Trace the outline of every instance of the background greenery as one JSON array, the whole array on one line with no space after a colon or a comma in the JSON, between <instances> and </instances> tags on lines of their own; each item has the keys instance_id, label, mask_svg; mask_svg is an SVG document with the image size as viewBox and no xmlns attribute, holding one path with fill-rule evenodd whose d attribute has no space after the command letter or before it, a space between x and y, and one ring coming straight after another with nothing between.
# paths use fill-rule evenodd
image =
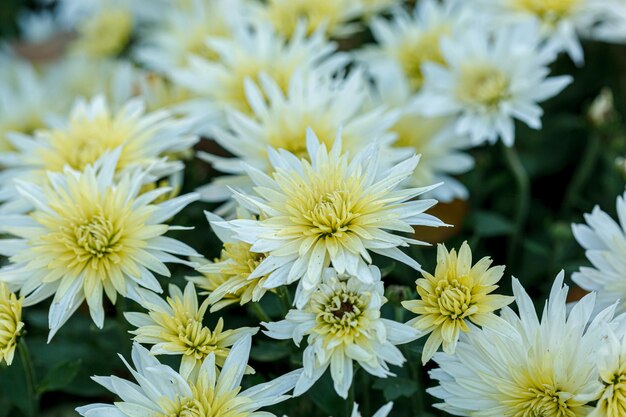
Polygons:
<instances>
[{"instance_id":1,"label":"background greenery","mask_svg":"<svg viewBox=\"0 0 626 417\"><path fill-rule=\"evenodd\" d=\"M570 224L582 221L582 215L598 205L610 214L615 215L615 197L624 191L626 170L616 162L626 154L626 136L620 115L626 107L625 48L589 42L585 46L586 65L578 69L564 56L554 66L554 74L572 74L575 80L562 94L545 104L544 129L535 132L518 124L515 150L508 150L498 145L477 148L471 151L476 160L476 169L459 178L470 190L470 201L438 206L434 211L456 227L444 233L428 233L428 239L458 248L465 239L469 242L476 258L491 256L497 264L508 265L500 292L510 294L510 275L520 278L540 309L555 275L564 268L568 276L587 260L572 235ZM27 373L19 356L11 367L0 366L0 417L27 416L59 417L76 415L72 408L89 403L114 401L109 393L89 379L92 374L129 376L117 354L129 357L131 342L122 312L137 309L138 305L122 300L117 306L107 306L107 319L103 330L99 330L91 323L87 309L79 310L61 330L51 343L47 344L47 302L24 311L27 333L20 343L26 343L34 360L34 369ZM433 400L423 389L432 384L419 360L424 339L402 347L408 362L393 379L376 379L361 371L356 374L354 394L363 414L367 417L388 400L396 401L392 416L433 416L442 414L431 407ZM274 341L261 334L255 337L251 364L258 372L246 382L253 383L272 378L300 366L301 352L289 341ZM343 416L351 408L334 393L330 379L327 375L306 395L273 408L276 415L305 416ZM208 227L202 211L212 207L198 203L185 210L173 222L177 224L197 226L194 231L176 232L176 237L188 243L210 259L220 253L219 243ZM419 276L413 271L381 259L379 265L390 272L386 279L389 302L384 308L384 316L404 321L411 316L398 305L402 299L415 296L414 282ZM589 105L605 86L614 92L616 111L604 125L592 124L586 115ZM20 7L35 7L34 1L0 0L0 35L9 39L16 34L15 16ZM252 310L238 306L221 311L228 327L255 326L260 322ZM196 186L208 182L214 173L202 162L194 160L187 163L185 191L192 191ZM435 246L411 249L411 253L429 272L435 268ZM270 294L261 301L264 308L275 320L284 317L286 310L276 295ZM181 286L193 270L175 269L173 281ZM28 376L35 378L37 391L28 390ZM32 407L40 399L40 413ZM175 358L161 358L165 360L176 366ZM214 324L218 315L212 315L209 319Z\"/></svg>"}]
</instances>

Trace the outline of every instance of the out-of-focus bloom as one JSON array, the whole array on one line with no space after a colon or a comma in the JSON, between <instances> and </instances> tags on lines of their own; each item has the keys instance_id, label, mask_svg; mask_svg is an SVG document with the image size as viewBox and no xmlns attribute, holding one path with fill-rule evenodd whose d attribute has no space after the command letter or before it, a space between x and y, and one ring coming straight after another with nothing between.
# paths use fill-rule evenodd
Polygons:
<instances>
[{"instance_id":1,"label":"out-of-focus bloom","mask_svg":"<svg viewBox=\"0 0 626 417\"><path fill-rule=\"evenodd\" d=\"M570 76L547 77L549 73L548 65L554 60L554 53L540 45L539 34L535 25L519 25L501 29L494 33L481 27L474 27L453 38L442 40L443 65L427 61L422 67L425 79L423 88L414 104L421 113L427 116L456 116L455 129L458 134L468 134L476 145L486 142L495 143L499 138L506 146L512 146L515 140L514 119L520 120L532 128L539 129L543 112L538 103L556 95L573 80Z\"/></svg>"},{"instance_id":2,"label":"out-of-focus bloom","mask_svg":"<svg viewBox=\"0 0 626 417\"><path fill-rule=\"evenodd\" d=\"M299 310L290 310L283 321L271 323L263 323L267 329L266 334L275 339L292 339L299 346L303 337L307 336L307 346L303 354L303 371L293 393L298 395L308 390L324 373L329 367L336 391L343 399L347 397L348 390L353 381L353 360L369 373L382 378L393 375L389 370L388 364L399 366L406 360L396 345L407 343L418 337L418 332L409 326L382 318L380 314L380 308L386 301L383 284L380 280L380 271L371 265L369 273L374 277L373 283L365 283L355 277L339 276L335 270L327 268L323 281L304 308Z\"/></svg>"},{"instance_id":3,"label":"out-of-focus bloom","mask_svg":"<svg viewBox=\"0 0 626 417\"><path fill-rule=\"evenodd\" d=\"M614 104L614 97L611 89L605 87L601 91L599 95L595 98L590 107L587 114L590 121L597 127L602 127L617 117L617 113Z\"/></svg>"},{"instance_id":4,"label":"out-of-focus bloom","mask_svg":"<svg viewBox=\"0 0 626 417\"><path fill-rule=\"evenodd\" d=\"M594 410L589 415L589 417L620 417L626 414L626 334L620 338L612 329L607 329L607 340L603 342L602 346L599 350L598 359L598 370L603 386L602 394ZM624 333L623 329L620 333Z\"/></svg>"},{"instance_id":5,"label":"out-of-focus bloom","mask_svg":"<svg viewBox=\"0 0 626 417\"><path fill-rule=\"evenodd\" d=\"M420 91L424 81L422 67L425 62L444 64L445 60L441 50L441 40L464 26L467 20L467 11L462 2L455 0L448 0L441 2L433 0L423 0L418 2L412 14L400 9L395 11L391 20L380 18L374 19L371 24L372 32L379 45L368 48L360 56L374 74L387 72L390 66L397 66L407 80L411 92Z\"/></svg>"},{"instance_id":6,"label":"out-of-focus bloom","mask_svg":"<svg viewBox=\"0 0 626 417\"><path fill-rule=\"evenodd\" d=\"M5 361L7 365L11 365L14 356L18 338L20 336L24 323L21 321L22 317L22 299L18 299L16 295L10 291L8 287L4 282L0 282L0 362Z\"/></svg>"},{"instance_id":7,"label":"out-of-focus bloom","mask_svg":"<svg viewBox=\"0 0 626 417\"><path fill-rule=\"evenodd\" d=\"M294 387L301 370L291 372L268 382L242 390L241 383L247 365L251 344L251 337L247 335L234 344L220 372L216 372L215 355L211 352L202 365L197 376L188 381L170 367L162 364L145 349L138 344L133 345L132 358L135 369L126 364L138 383L130 382L114 376L92 378L97 382L118 396L122 400L113 404L93 404L77 408L78 413L85 417L113 416L118 417L137 417L139 411L145 415L161 417L180 416L208 417L219 416L231 417L240 416L275 416L268 412L256 411L261 408L276 404L291 397L285 394Z\"/></svg>"},{"instance_id":8,"label":"out-of-focus bloom","mask_svg":"<svg viewBox=\"0 0 626 417\"><path fill-rule=\"evenodd\" d=\"M596 206L591 213L584 216L586 224L572 224L572 231L578 243L586 250L586 255L593 267L583 267L572 275L572 280L583 289L597 292L598 301L597 305L598 309L604 308L621 300L618 307L618 311L622 312L626 311L626 284L623 274L626 264L626 194L617 198L616 206L619 224L606 213Z\"/></svg>"},{"instance_id":9,"label":"out-of-focus bloom","mask_svg":"<svg viewBox=\"0 0 626 417\"><path fill-rule=\"evenodd\" d=\"M556 278L540 322L531 299L518 281L513 279L513 290L520 315L505 307L501 316L513 327L506 335L496 332L489 327L474 329L462 337L455 354L437 353L433 358L440 368L431 371L431 377L439 382L439 386L428 390L430 394L445 401L435 406L451 414L461 416L528 416L533 415L549 417L578 416L588 416L602 389L596 365L598 350L601 345L606 326L613 316L613 307L603 311L590 323L594 308L595 294L588 295L575 305L569 312L566 306L567 286L563 287L564 273Z\"/></svg>"},{"instance_id":10,"label":"out-of-focus bloom","mask_svg":"<svg viewBox=\"0 0 626 417\"><path fill-rule=\"evenodd\" d=\"M387 417L391 411L393 407L393 402L389 402L382 407L373 414L372 417ZM358 408L359 407L357 403L354 403L351 415L351 417L362 417L362 416Z\"/></svg>"},{"instance_id":11,"label":"out-of-focus bloom","mask_svg":"<svg viewBox=\"0 0 626 417\"><path fill-rule=\"evenodd\" d=\"M98 327L102 327L104 320L103 293L115 304L118 294L138 300L137 291L140 286L161 293L161 287L153 273L169 276L169 271L164 262L187 262L174 256L199 256L192 248L176 240L163 236L170 228L165 222L198 197L194 194L188 194L153 205L154 200L171 189L164 187L139 195L146 173L138 170L126 173L116 182L114 176L121 149L120 148L79 172L67 167L63 173L48 173L49 183L42 185L19 181L16 188L21 197L31 204L34 210L27 215L0 215L1 231L16 237L0 240L0 253L8 257L11 263L0 270L0 280L8 283L11 288L19 289L25 298L24 305L32 305L54 295L49 315L50 338L86 299L93 320Z\"/></svg>"},{"instance_id":12,"label":"out-of-focus bloom","mask_svg":"<svg viewBox=\"0 0 626 417\"><path fill-rule=\"evenodd\" d=\"M372 283L374 279L367 265L371 263L371 252L392 258L419 270L419 264L400 250L399 247L423 243L414 239L397 235L396 232L413 232L413 225L442 226L443 222L423 212L435 204L437 200L412 200L435 187L400 189L399 185L412 174L419 161L417 156L407 159L388 169L381 168L379 147L372 145L352 157L342 151L341 136L336 138L330 150L318 140L312 130L307 130L308 159L299 159L289 151L269 149L272 173L268 175L246 164L246 170L255 184L255 196L236 192L236 199L245 207L255 213L262 213L264 217L258 220L237 219L217 225L231 228L237 238L252 245L251 251L268 254L248 279L269 275L263 286L272 288L298 281L296 304L301 309L320 283L323 269L331 265L341 274L346 273L359 278L365 283Z\"/></svg>"},{"instance_id":13,"label":"out-of-focus bloom","mask_svg":"<svg viewBox=\"0 0 626 417\"><path fill-rule=\"evenodd\" d=\"M224 201L232 196L231 187L250 192L253 184L242 165L242 161L266 173L272 170L267 147L289 151L299 158L307 158L306 135L307 128L313 129L322 143L330 147L340 130L344 149L354 155L371 143L377 141L381 147L381 164L390 166L399 159L409 155L392 155L389 146L394 137L387 130L397 119L397 112L387 112L382 106L366 111L363 106L368 94L367 80L361 71L355 70L345 79L337 79L298 72L291 78L287 92L283 92L276 82L265 76L260 77L261 88L251 82L246 82L246 92L252 112L249 116L236 111L228 112L227 129L216 129L212 136L221 146L229 151L236 158L226 158L206 153L199 153L199 157L213 164L218 170L235 175L219 177L212 183L197 190L206 201Z\"/></svg>"},{"instance_id":14,"label":"out-of-focus bloom","mask_svg":"<svg viewBox=\"0 0 626 417\"><path fill-rule=\"evenodd\" d=\"M157 355L182 355L180 373L183 378L188 379L190 375L196 375L207 356L212 352L215 356L215 363L219 368L223 365L232 345L246 334L255 335L259 328L242 327L232 330L224 330L224 323L221 317L213 330L203 325L203 320L209 304L207 299L199 307L195 288L192 283L188 283L183 293L176 285L169 285L169 297L165 300L151 292L143 292L141 304L149 313L127 312L125 316L129 322L138 328L130 333L135 335L134 340L143 344L152 344L151 353Z\"/></svg>"},{"instance_id":15,"label":"out-of-focus bloom","mask_svg":"<svg viewBox=\"0 0 626 417\"><path fill-rule=\"evenodd\" d=\"M422 352L422 362L427 363L442 344L445 352L450 354L454 353L461 332L470 332L469 322L492 329L491 330L505 333L510 330L506 322L493 313L514 301L513 297L491 294L495 289L504 272L504 266L491 267L491 258L485 257L472 266L472 255L468 243L464 242L458 253L453 249L448 252L443 244L438 245L436 269L434 275L422 271L424 278L417 279L416 286L420 299L401 302L404 307L419 316L406 323L413 326L423 334L430 334Z\"/></svg>"},{"instance_id":16,"label":"out-of-focus bloom","mask_svg":"<svg viewBox=\"0 0 626 417\"><path fill-rule=\"evenodd\" d=\"M336 52L336 45L326 40L321 32L317 32L310 36L306 36L304 24L299 25L292 37L286 39L276 33L269 25L255 24L252 28L237 26L230 38L208 38L207 45L217 53L218 59L208 59L196 56L190 58L188 68L172 72L174 81L189 89L197 95L206 98L221 107L231 108L250 113L251 109L246 95L245 82L247 78L257 82L260 73L265 73L274 79L283 91L287 91L289 82L296 71L317 71L321 73L333 73L346 63L346 57ZM198 111L204 111L204 104L198 102Z\"/></svg>"},{"instance_id":17,"label":"out-of-focus bloom","mask_svg":"<svg viewBox=\"0 0 626 417\"><path fill-rule=\"evenodd\" d=\"M2 173L3 184L0 188L0 201L6 202L2 210L7 211L23 209L24 201L19 196L12 180L17 179L40 183L46 180L45 172L62 172L66 166L79 171L94 163L105 154L119 148L119 157L115 168L117 173L138 167L149 170L150 176L143 176L146 181L151 182L182 169L182 163L175 161L169 161L164 157L178 151L188 150L197 142L198 138L188 133L189 127L185 120L175 120L167 111L146 112L144 102L139 98L129 100L117 113L110 110L104 97L100 96L90 101L78 100L65 123L46 129L40 129L31 137L23 135L9 135L10 142L15 151L0 155L0 162L9 169Z\"/></svg>"},{"instance_id":18,"label":"out-of-focus bloom","mask_svg":"<svg viewBox=\"0 0 626 417\"><path fill-rule=\"evenodd\" d=\"M249 302L258 302L264 296L268 289L263 286L268 277L267 275L250 278L253 272L265 258L266 254L251 251L251 244L238 240L230 229L217 225L224 220L213 213L205 212L214 232L223 243L223 248L219 257L212 262L204 260L199 260L200 265L196 269L204 275L187 279L192 282L200 288L205 290L208 295L207 301L211 306L211 313L229 305L236 303L243 305ZM239 218L250 218L250 216L239 209Z\"/></svg>"},{"instance_id":19,"label":"out-of-focus bloom","mask_svg":"<svg viewBox=\"0 0 626 417\"><path fill-rule=\"evenodd\" d=\"M597 20L591 29L591 36L595 39L610 42L620 43L621 44L626 43L626 0L606 0L599 2L592 2L591 6L595 8Z\"/></svg>"}]
</instances>

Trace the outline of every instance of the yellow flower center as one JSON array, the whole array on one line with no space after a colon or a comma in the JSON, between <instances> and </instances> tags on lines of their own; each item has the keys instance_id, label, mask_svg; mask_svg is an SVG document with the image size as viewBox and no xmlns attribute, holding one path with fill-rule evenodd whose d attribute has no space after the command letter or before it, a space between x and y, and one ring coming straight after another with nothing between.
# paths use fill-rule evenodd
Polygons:
<instances>
[{"instance_id":1,"label":"yellow flower center","mask_svg":"<svg viewBox=\"0 0 626 417\"><path fill-rule=\"evenodd\" d=\"M451 31L448 25L439 25L426 32L421 33L404 41L399 47L396 52L397 58L409 80L409 84L414 91L419 90L422 86L424 80L422 70L422 65L426 62L432 62L444 65L445 61L440 48L440 40Z\"/></svg>"},{"instance_id":2,"label":"yellow flower center","mask_svg":"<svg viewBox=\"0 0 626 417\"><path fill-rule=\"evenodd\" d=\"M488 107L494 107L498 105L509 96L509 82L506 75L500 70L490 65L465 65L461 67L461 72L457 89L457 95L458 99L466 103L473 104L479 104Z\"/></svg>"},{"instance_id":3,"label":"yellow flower center","mask_svg":"<svg viewBox=\"0 0 626 417\"><path fill-rule=\"evenodd\" d=\"M331 236L342 237L345 232L349 230L350 223L357 216L351 210L353 205L347 192L343 190L325 194L322 199L313 206L308 212L304 214L304 218L309 221L312 227L304 233L308 235L318 235L322 237Z\"/></svg>"},{"instance_id":4,"label":"yellow flower center","mask_svg":"<svg viewBox=\"0 0 626 417\"><path fill-rule=\"evenodd\" d=\"M541 20L545 22L553 23L568 15L571 11L581 0L517 0L517 7L523 10L531 13L537 16Z\"/></svg>"},{"instance_id":5,"label":"yellow flower center","mask_svg":"<svg viewBox=\"0 0 626 417\"><path fill-rule=\"evenodd\" d=\"M367 308L369 300L369 294L359 294L348 291L345 283L341 283L341 289L329 296L325 295L314 298L314 305L313 310L316 314L316 318L317 326L315 330L318 334L331 336L335 338L343 338L350 342L360 334L365 327L362 322L366 319L364 313Z\"/></svg>"},{"instance_id":6,"label":"yellow flower center","mask_svg":"<svg viewBox=\"0 0 626 417\"><path fill-rule=\"evenodd\" d=\"M77 48L81 49L94 56L106 56L115 55L121 52L125 48L129 41L132 33L133 25L133 19L130 11L114 8L99 11L91 18L87 20L78 30L80 36L77 42Z\"/></svg>"},{"instance_id":7,"label":"yellow flower center","mask_svg":"<svg viewBox=\"0 0 626 417\"><path fill-rule=\"evenodd\" d=\"M268 133L267 140L270 146L276 149L283 149L288 151L300 158L309 159L306 144L306 132L307 128L311 128L316 134L321 142L330 147L333 143L337 132L336 127L327 121L324 116L307 114L303 115L296 115L286 112L287 108L278 115L277 119L267 123L267 127L272 130ZM344 144L350 141L345 135L342 138Z\"/></svg>"},{"instance_id":8,"label":"yellow flower center","mask_svg":"<svg viewBox=\"0 0 626 417\"><path fill-rule=\"evenodd\" d=\"M472 300L471 289L460 283L456 278L450 281L446 280L441 280L435 290L440 313L444 316L446 316L453 320L462 319L472 312L470 309Z\"/></svg>"},{"instance_id":9,"label":"yellow flower center","mask_svg":"<svg viewBox=\"0 0 626 417\"><path fill-rule=\"evenodd\" d=\"M580 415L574 408L570 407L569 401L574 396L569 393L559 391L556 387L549 385L545 385L537 388L529 388L527 398L523 403L523 407L518 407L512 416L517 417L576 417Z\"/></svg>"},{"instance_id":10,"label":"yellow flower center","mask_svg":"<svg viewBox=\"0 0 626 417\"><path fill-rule=\"evenodd\" d=\"M614 373L610 380L604 382L604 390L602 396L598 402L597 408L603 411L603 415L607 417L621 417L626 409L626 372L623 371L624 366L622 366L621 372Z\"/></svg>"},{"instance_id":11,"label":"yellow flower center","mask_svg":"<svg viewBox=\"0 0 626 417\"><path fill-rule=\"evenodd\" d=\"M163 412L156 413L155 417L246 417L251 414L240 410L243 407L249 407L251 400L246 397L238 396L242 387L237 387L228 392L221 392L219 396L214 387L210 386L205 386L201 380L196 383L189 382L192 393L192 397L177 397L173 400L165 397L159 400L158 403Z\"/></svg>"},{"instance_id":12,"label":"yellow flower center","mask_svg":"<svg viewBox=\"0 0 626 417\"><path fill-rule=\"evenodd\" d=\"M341 22L343 15L348 5L346 0L318 0L314 2L307 0L270 0L266 8L265 13L270 21L279 33L286 37L290 37L294 32L298 21L304 19L307 23L307 34L311 34L323 24L327 24L327 31L330 32Z\"/></svg>"},{"instance_id":13,"label":"yellow flower center","mask_svg":"<svg viewBox=\"0 0 626 417\"><path fill-rule=\"evenodd\" d=\"M21 335L23 324L21 320L22 314L22 300L17 298L15 294L9 291L6 283L0 283L0 361L4 360L9 364L11 363L17 342L17 338Z\"/></svg>"}]
</instances>

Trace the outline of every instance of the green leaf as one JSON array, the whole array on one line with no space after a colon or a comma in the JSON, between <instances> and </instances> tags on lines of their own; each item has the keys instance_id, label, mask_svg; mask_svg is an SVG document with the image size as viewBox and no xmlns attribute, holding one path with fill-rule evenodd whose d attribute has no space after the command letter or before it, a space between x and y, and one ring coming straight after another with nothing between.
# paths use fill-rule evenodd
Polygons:
<instances>
[{"instance_id":1,"label":"green leaf","mask_svg":"<svg viewBox=\"0 0 626 417\"><path fill-rule=\"evenodd\" d=\"M77 375L81 367L82 363L81 358L76 360L68 361L60 364L50 370L40 383L37 389L39 393L41 393L58 390L62 389L71 383Z\"/></svg>"},{"instance_id":2,"label":"green leaf","mask_svg":"<svg viewBox=\"0 0 626 417\"><path fill-rule=\"evenodd\" d=\"M480 211L473 214L470 218L474 226L474 230L477 235L485 237L500 236L509 234L514 228L513 222L500 214L494 212Z\"/></svg>"},{"instance_id":3,"label":"green leaf","mask_svg":"<svg viewBox=\"0 0 626 417\"><path fill-rule=\"evenodd\" d=\"M277 361L286 357L291 353L290 347L284 344L272 343L264 342L260 342L259 344L252 347L250 355L250 358L256 361L263 362L270 362Z\"/></svg>"},{"instance_id":4,"label":"green leaf","mask_svg":"<svg viewBox=\"0 0 626 417\"><path fill-rule=\"evenodd\" d=\"M397 377L395 378L385 378L376 380L373 385L373 389L382 390L386 400L389 401L394 401L401 397L409 397L415 393L419 388L416 382L407 378Z\"/></svg>"}]
</instances>

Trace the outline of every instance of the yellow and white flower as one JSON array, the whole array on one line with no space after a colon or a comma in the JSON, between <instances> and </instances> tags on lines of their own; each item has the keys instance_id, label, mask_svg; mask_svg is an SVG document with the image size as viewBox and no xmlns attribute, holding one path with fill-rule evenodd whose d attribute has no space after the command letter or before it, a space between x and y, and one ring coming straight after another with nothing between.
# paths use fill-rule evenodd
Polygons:
<instances>
[{"instance_id":1,"label":"yellow and white flower","mask_svg":"<svg viewBox=\"0 0 626 417\"><path fill-rule=\"evenodd\" d=\"M251 275L267 255L251 251L251 244L238 240L230 229L217 225L224 220L213 213L206 212L207 218L214 232L223 243L223 248L219 257L212 262L205 260L196 260L199 265L196 269L204 275L186 278L208 294L207 302L211 305L211 312L219 310L229 305L237 303L243 305L252 302L258 302L268 290L263 285L269 276L265 275L250 279ZM237 218L251 218L251 216L239 209Z\"/></svg>"},{"instance_id":2,"label":"yellow and white flower","mask_svg":"<svg viewBox=\"0 0 626 417\"><path fill-rule=\"evenodd\" d=\"M253 184L242 165L242 161L266 173L272 170L267 147L289 151L298 157L307 158L306 135L307 128L313 129L324 144L330 148L340 130L344 149L353 155L377 140L381 147L383 162L392 165L400 158L410 156L412 152L392 152L388 145L394 140L393 135L388 132L389 127L397 120L397 112L387 112L383 105L367 111L363 104L368 98L368 81L362 71L356 69L344 79L310 73L298 72L291 77L287 92L283 92L279 85L268 77L260 75L261 88L252 82L246 82L246 95L253 114L248 115L235 111L227 111L227 129L216 128L212 136L223 148L228 150L236 158L226 158L202 152L198 156L211 163L218 171L233 174L216 178L214 182L197 190L205 201L218 202L232 197L231 187L250 192Z\"/></svg>"},{"instance_id":3,"label":"yellow and white flower","mask_svg":"<svg viewBox=\"0 0 626 417\"><path fill-rule=\"evenodd\" d=\"M341 54L335 54L336 44L325 40L322 32L317 32L310 36L306 35L304 25L300 24L294 34L288 38L284 38L276 33L270 26L257 23L251 29L246 25L240 25L233 28L232 36L227 38L212 37L207 39L207 45L217 53L218 59L208 59L196 56L190 58L188 68L174 71L172 75L174 81L187 88L197 95L206 99L222 108L231 108L250 113L251 109L246 95L245 80L257 81L260 74L265 73L274 79L283 91L287 91L289 80L296 71L318 71L332 73L346 64L346 57ZM204 105L199 101L197 112L204 112Z\"/></svg>"},{"instance_id":4,"label":"yellow and white flower","mask_svg":"<svg viewBox=\"0 0 626 417\"><path fill-rule=\"evenodd\" d=\"M22 198L28 201L35 209L27 215L0 215L1 231L15 237L0 240L0 253L9 257L10 263L0 270L0 281L6 281L12 289L18 289L25 298L24 305L32 305L54 295L49 315L50 338L57 331L83 302L87 301L92 319L99 328L104 323L103 292L114 304L118 295L138 299L137 288L142 287L161 293L161 287L153 273L169 276L170 272L163 262L188 263L176 256L199 256L191 247L164 235L171 227L163 223L197 198L197 194L187 194L155 205L154 200L172 189L161 187L140 195L146 173L138 170L126 173L116 183L114 176L121 149L117 149L92 165L87 165L81 173L68 167L63 173L48 173L49 183L44 185L18 181L16 188Z\"/></svg>"},{"instance_id":5,"label":"yellow and white flower","mask_svg":"<svg viewBox=\"0 0 626 417\"><path fill-rule=\"evenodd\" d=\"M591 263L591 267L584 266L572 275L572 280L583 289L596 292L598 297L597 308L603 309L619 301L618 306L618 312L626 312L626 284L623 273L626 263L626 194L616 198L617 216L619 223L614 220L605 212L598 207L594 208L592 212L584 216L586 224L576 224L572 225L573 234L578 242L586 251L586 256Z\"/></svg>"},{"instance_id":6,"label":"yellow and white flower","mask_svg":"<svg viewBox=\"0 0 626 417\"><path fill-rule=\"evenodd\" d=\"M85 417L113 416L118 417L136 417L140 415L159 417L184 416L205 417L240 417L244 416L257 417L275 415L258 409L284 401L290 398L286 393L294 387L301 370L291 372L268 382L242 390L241 382L247 365L251 344L251 338L248 334L234 344L220 373L216 371L215 356L212 352L202 364L197 377L187 380L170 367L162 364L145 349L138 344L133 345L132 358L135 367L127 366L136 379L137 384L114 376L92 378L122 399L113 405L107 404L93 404L77 408L78 413Z\"/></svg>"},{"instance_id":7,"label":"yellow and white flower","mask_svg":"<svg viewBox=\"0 0 626 417\"><path fill-rule=\"evenodd\" d=\"M596 365L597 355L605 333L606 324L612 319L614 308L607 308L591 321L594 308L595 294L590 294L574 305L569 314L566 305L568 288L563 286L564 273L560 273L554 283L540 321L532 301L517 279L513 279L513 290L520 315L505 307L501 316L513 327L507 334L498 333L486 326L464 335L458 345L454 356L438 352L433 358L440 368L431 371L431 377L439 382L438 386L427 391L444 402L434 406L454 415L490 417L509 416L513 417L532 416L552 417L577 416L588 416L602 389Z\"/></svg>"},{"instance_id":8,"label":"yellow and white flower","mask_svg":"<svg viewBox=\"0 0 626 417\"><path fill-rule=\"evenodd\" d=\"M626 414L626 334L623 330L620 332L625 334L620 338L610 327L607 331L607 337L599 350L598 361L598 372L603 385L603 389L599 400L595 408L589 415L589 417L619 417Z\"/></svg>"},{"instance_id":9,"label":"yellow and white flower","mask_svg":"<svg viewBox=\"0 0 626 417\"><path fill-rule=\"evenodd\" d=\"M33 136L17 135L9 135L9 140L15 151L0 155L0 163L9 168L3 174L4 180L0 188L0 201L6 202L2 211L23 211L23 200L19 199L12 180L17 179L40 183L46 181L45 172L62 172L66 166L81 172L87 165L93 164L104 155L116 149L120 150L115 173L137 168L149 170L149 175L141 176L145 181L151 182L180 170L184 167L180 161L168 161L165 156L172 153L188 150L197 142L198 138L188 133L189 127L187 120L176 120L167 111L145 112L145 105L140 98L131 99L117 112L111 111L104 97L99 96L90 101L78 100L64 124L37 131Z\"/></svg>"},{"instance_id":10,"label":"yellow and white flower","mask_svg":"<svg viewBox=\"0 0 626 417\"><path fill-rule=\"evenodd\" d=\"M393 258L418 270L420 265L397 247L423 243L411 238L397 235L398 232L413 233L413 225L442 226L443 222L423 212L435 204L437 200L412 200L436 186L400 190L399 185L412 174L419 161L417 156L407 159L388 169L381 169L379 147L374 144L351 158L342 151L341 136L336 138L330 151L316 136L312 130L307 130L308 159L300 159L289 151L268 149L273 172L268 175L246 164L246 170L255 184L255 196L237 192L235 196L242 206L262 216L260 220L237 219L217 225L233 229L236 238L252 245L251 251L267 255L248 279L269 275L263 286L269 289L297 281L296 304L301 308L321 281L323 269L331 265L341 274L346 273L357 277L367 284L375 281L367 265L372 262L370 252Z\"/></svg>"},{"instance_id":11,"label":"yellow and white flower","mask_svg":"<svg viewBox=\"0 0 626 417\"><path fill-rule=\"evenodd\" d=\"M468 244L464 242L458 253L453 249L448 252L443 244L439 244L437 250L437 265L434 275L422 271L423 277L416 281L419 299L401 302L404 307L419 316L406 323L414 326L422 335L430 334L423 350L422 359L423 364L429 361L442 344L445 352L450 354L454 353L461 332L470 332L469 322L504 333L511 330L506 322L494 314L495 311L513 302L513 297L489 294L499 287L495 284L502 278L504 266L490 267L492 262L490 258L484 257L473 266L471 250Z\"/></svg>"},{"instance_id":12,"label":"yellow and white flower","mask_svg":"<svg viewBox=\"0 0 626 417\"><path fill-rule=\"evenodd\" d=\"M203 325L203 320L209 304L207 299L199 307L195 288L192 283L188 283L183 293L178 287L172 284L169 287L169 297L165 300L154 293L142 290L141 304L149 313L125 312L126 319L138 329L130 332L135 335L134 340L143 344L152 344L151 353L155 355L182 355L179 373L183 378L187 379L192 375L196 375L204 361L211 352L215 355L215 364L219 367L223 366L231 346L245 335L255 335L259 328L242 327L232 330L224 330L224 322L221 316L213 330Z\"/></svg>"},{"instance_id":13,"label":"yellow and white flower","mask_svg":"<svg viewBox=\"0 0 626 417\"><path fill-rule=\"evenodd\" d=\"M556 58L551 49L540 43L539 33L535 25L509 26L493 32L477 25L442 41L443 65L428 61L421 66L425 83L414 104L419 112L427 117L442 116L453 116L456 133L470 136L474 144L495 143L499 138L506 146L512 146L515 140L514 119L518 119L533 129L541 128L542 109L538 104L556 95L573 80L570 76L548 77L549 71L548 65Z\"/></svg>"},{"instance_id":14,"label":"yellow and white flower","mask_svg":"<svg viewBox=\"0 0 626 417\"><path fill-rule=\"evenodd\" d=\"M22 307L23 299L18 297L10 291L8 287L4 282L0 282L0 364L3 360L7 365L11 365L13 360L18 340L24 325L22 321Z\"/></svg>"},{"instance_id":15,"label":"yellow and white flower","mask_svg":"<svg viewBox=\"0 0 626 417\"><path fill-rule=\"evenodd\" d=\"M267 329L266 334L275 339L292 339L299 346L304 336L307 336L307 346L303 354L303 371L294 390L295 396L305 392L330 368L335 390L343 398L347 398L348 390L353 381L353 361L357 362L366 372L381 378L393 375L390 371L388 364L399 366L406 361L396 345L407 343L417 338L419 333L410 326L390 320L381 317L380 309L386 301L383 284L380 278L380 272L375 266L369 266L369 273L375 278L372 283L364 283L360 278L339 275L334 269L326 269L324 279L309 301L302 309L290 310L283 321L271 323L263 323Z\"/></svg>"}]
</instances>

